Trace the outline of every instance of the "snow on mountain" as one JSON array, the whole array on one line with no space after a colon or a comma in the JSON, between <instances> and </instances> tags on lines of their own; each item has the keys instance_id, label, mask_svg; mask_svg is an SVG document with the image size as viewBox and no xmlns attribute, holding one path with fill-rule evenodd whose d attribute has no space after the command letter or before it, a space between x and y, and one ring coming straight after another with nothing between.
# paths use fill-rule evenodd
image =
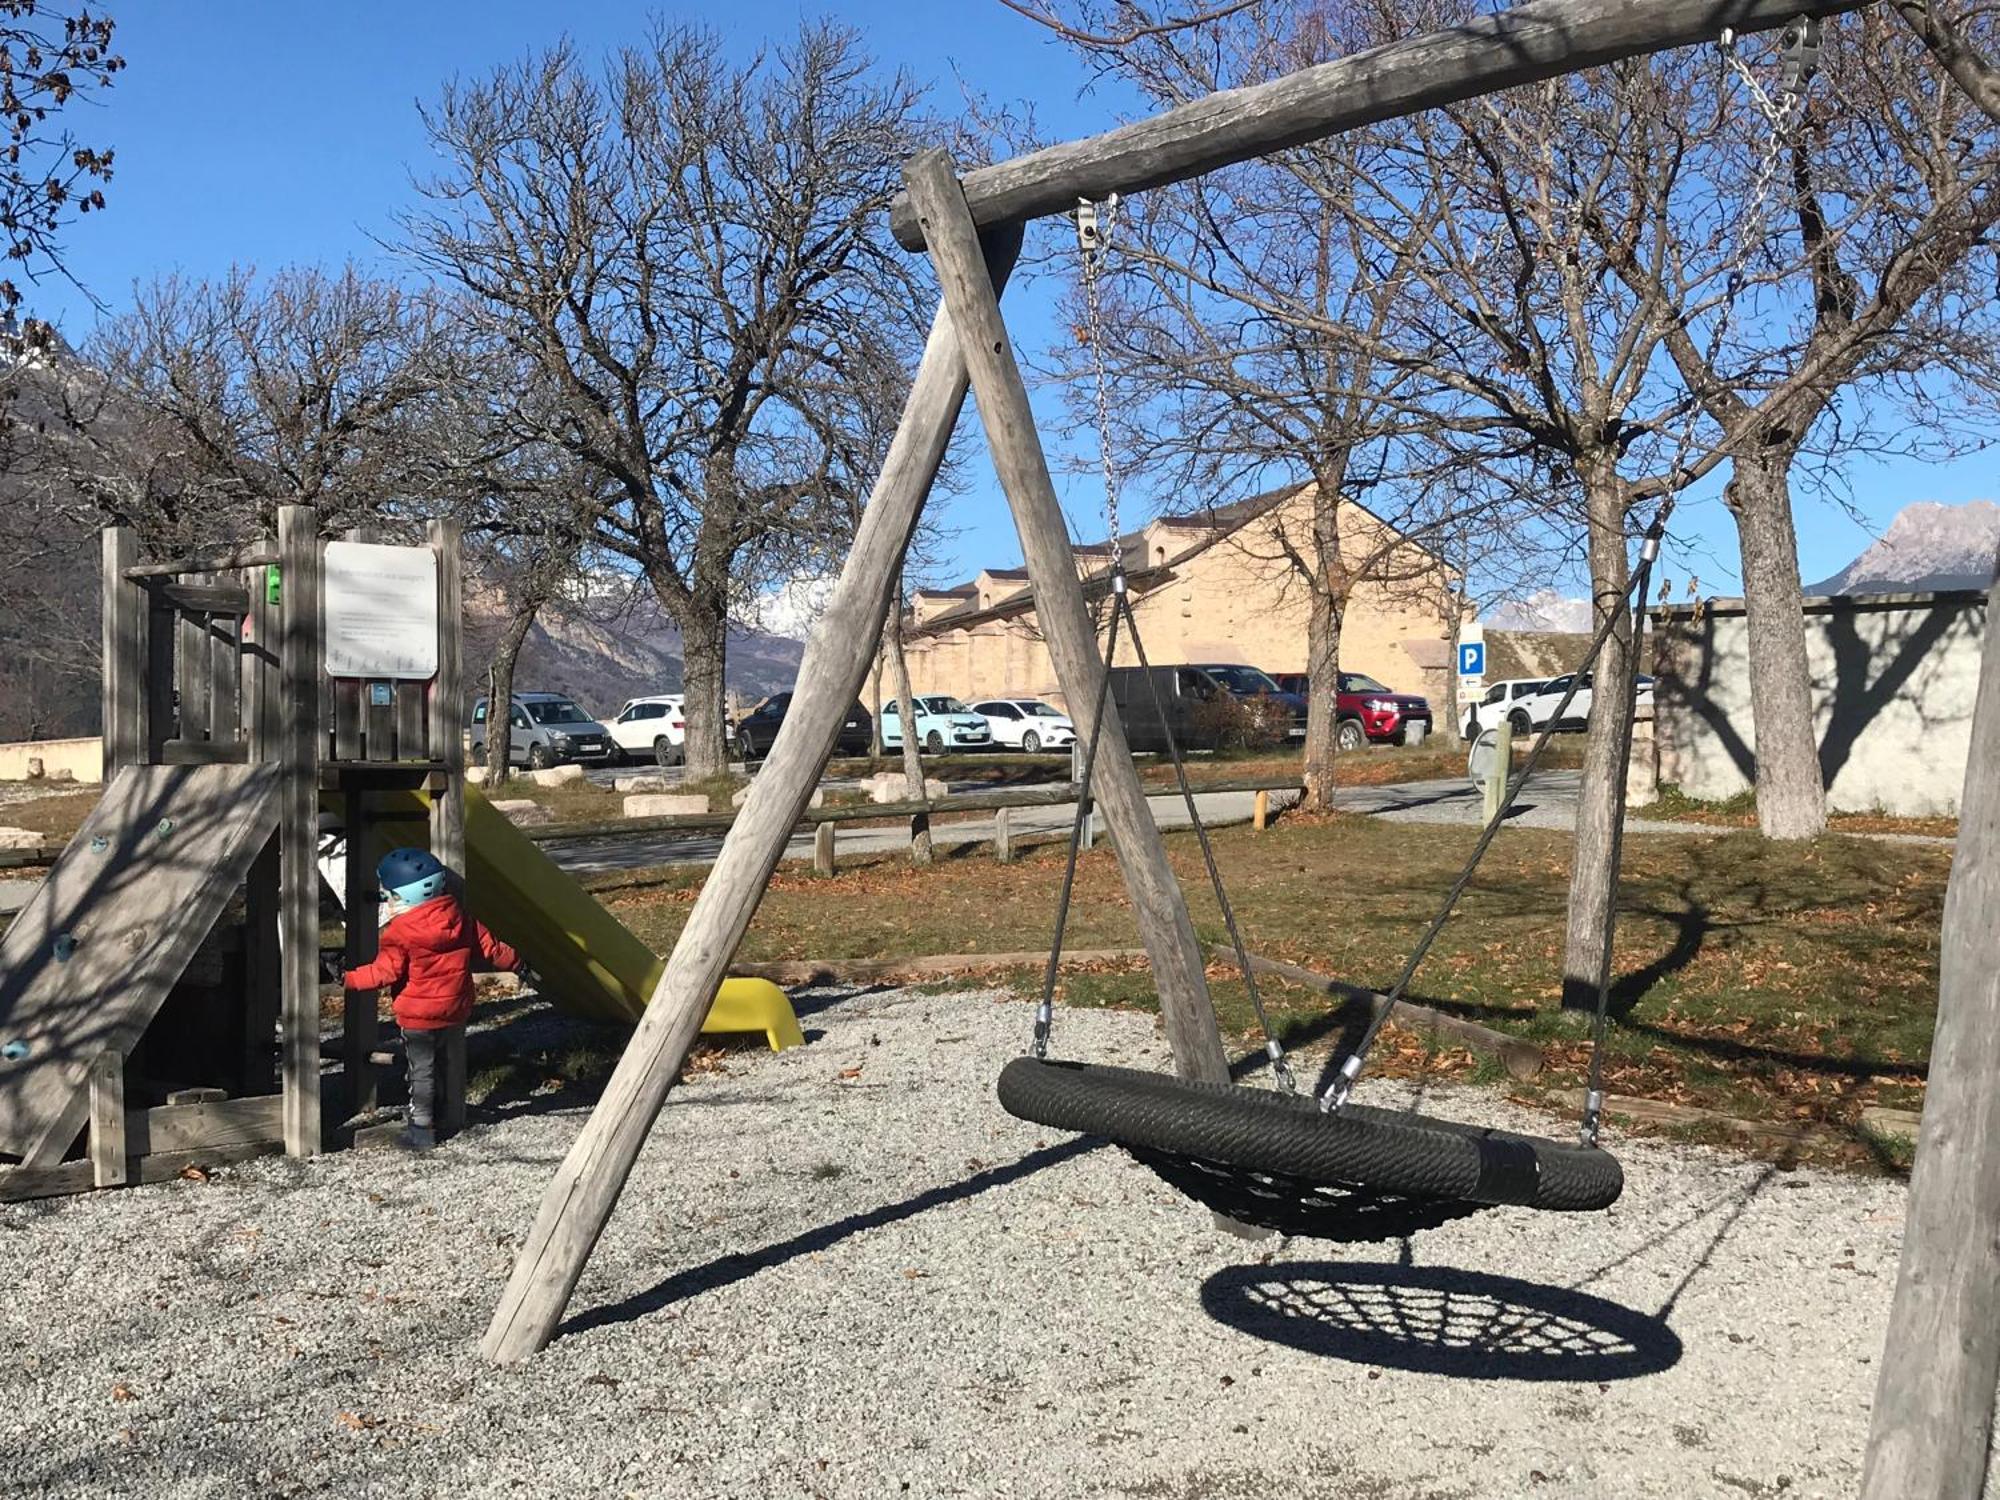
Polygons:
<instances>
[{"instance_id":1,"label":"snow on mountain","mask_svg":"<svg viewBox=\"0 0 2000 1500\"><path fill-rule=\"evenodd\" d=\"M1837 574L1804 589L1808 595L1909 592L1988 588L1994 579L1996 550L2000 550L2000 505L1988 500L1952 505L1922 501L1908 505L1894 517L1882 536Z\"/></svg>"},{"instance_id":2,"label":"snow on mountain","mask_svg":"<svg viewBox=\"0 0 2000 1500\"><path fill-rule=\"evenodd\" d=\"M1481 622L1489 629L1549 633L1590 633L1594 628L1590 601L1586 598L1567 597L1552 589L1541 589L1521 600L1508 601L1494 608Z\"/></svg>"}]
</instances>

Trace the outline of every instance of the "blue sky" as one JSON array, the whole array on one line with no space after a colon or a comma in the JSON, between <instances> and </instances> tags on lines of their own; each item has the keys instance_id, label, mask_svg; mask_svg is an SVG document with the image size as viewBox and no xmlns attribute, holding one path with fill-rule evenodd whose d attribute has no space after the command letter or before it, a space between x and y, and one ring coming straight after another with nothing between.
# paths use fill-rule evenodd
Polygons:
<instances>
[{"instance_id":1,"label":"blue sky","mask_svg":"<svg viewBox=\"0 0 2000 1500\"><path fill-rule=\"evenodd\" d=\"M128 69L100 105L78 110L78 135L117 150L109 210L77 226L67 239L71 270L113 312L128 303L132 284L172 270L209 277L238 262L268 270L294 262L389 264L375 242L411 198L410 177L427 167L415 106L451 74L475 75L568 32L587 48L611 47L640 33L645 13L639 6L578 0L559 6L518 0L353 0L343 5L251 3L247 0L129 0L113 8ZM1126 101L1114 92L1084 92L1088 77L1066 50L995 0L829 0L811 8L775 0L738 0L667 11L710 23L742 51L794 31L802 14L834 13L857 26L880 58L935 86L938 108L956 108L962 83L1000 104L1030 101L1045 135L1083 135L1116 123ZM2000 494L1989 454L1944 465L1853 459L1845 477L1853 502L1876 531L1911 500L1961 501ZM966 491L949 502L950 552L963 572L1020 559L1004 504L982 455L973 454ZM1734 536L1711 487L1683 504L1675 529L1684 541L1675 576L1698 573L1704 593L1735 592ZM1865 546L1872 532L1829 503L1800 495L1801 566L1808 583L1836 571ZM1015 335L1031 359L1053 335L1049 297L1030 283L1008 294ZM97 316L88 299L51 281L30 295L37 309L79 342ZM1101 534L1095 485L1056 474L1080 532ZM1046 391L1038 401L1059 472L1058 400Z\"/></svg>"}]
</instances>

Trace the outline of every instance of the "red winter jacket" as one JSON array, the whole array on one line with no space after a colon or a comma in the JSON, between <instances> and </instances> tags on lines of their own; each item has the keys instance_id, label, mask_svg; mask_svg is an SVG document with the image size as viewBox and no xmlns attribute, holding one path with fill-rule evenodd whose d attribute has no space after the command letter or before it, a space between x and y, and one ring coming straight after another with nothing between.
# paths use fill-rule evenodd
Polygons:
<instances>
[{"instance_id":1,"label":"red winter jacket","mask_svg":"<svg viewBox=\"0 0 2000 1500\"><path fill-rule=\"evenodd\" d=\"M466 915L456 898L448 894L433 898L395 917L380 930L378 958L346 973L346 988L362 990L390 987L394 990L394 1015L399 1026L412 1030L434 1030L464 1023L470 1016L473 997L472 970L480 955L495 969L514 970L520 962L515 951L495 938L484 926Z\"/></svg>"}]
</instances>

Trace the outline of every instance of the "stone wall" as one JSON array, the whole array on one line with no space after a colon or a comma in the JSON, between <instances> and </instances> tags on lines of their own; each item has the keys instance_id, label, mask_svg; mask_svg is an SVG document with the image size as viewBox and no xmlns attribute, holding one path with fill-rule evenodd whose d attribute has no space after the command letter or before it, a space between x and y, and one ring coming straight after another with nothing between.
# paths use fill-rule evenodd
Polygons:
<instances>
[{"instance_id":1,"label":"stone wall","mask_svg":"<svg viewBox=\"0 0 2000 1500\"><path fill-rule=\"evenodd\" d=\"M103 771L102 742L97 736L81 738L0 743L0 782L29 780L34 763L40 761L43 775L54 777L66 771L69 779L85 783L101 783Z\"/></svg>"},{"instance_id":2,"label":"stone wall","mask_svg":"<svg viewBox=\"0 0 2000 1500\"><path fill-rule=\"evenodd\" d=\"M1987 610L1985 596L1975 592L1811 598L1806 601L1806 631L1823 770L1831 810L1914 816L1956 816L1964 778ZM1712 601L1697 616L1689 605L1655 610L1659 779L1698 799L1725 799L1754 787L1755 743L1747 653L1747 625L1740 600Z\"/></svg>"}]
</instances>

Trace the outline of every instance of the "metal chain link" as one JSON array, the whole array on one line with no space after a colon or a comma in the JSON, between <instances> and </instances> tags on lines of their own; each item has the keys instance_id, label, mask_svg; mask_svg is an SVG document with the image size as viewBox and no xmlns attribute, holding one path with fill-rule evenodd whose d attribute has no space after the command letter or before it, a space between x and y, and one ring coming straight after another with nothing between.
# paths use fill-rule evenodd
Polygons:
<instances>
[{"instance_id":1,"label":"metal chain link","mask_svg":"<svg viewBox=\"0 0 2000 1500\"><path fill-rule=\"evenodd\" d=\"M1093 363L1100 458L1114 572L1123 573L1119 494L1108 402L1108 375L1102 344L1100 276L1103 261L1117 217L1120 196L1114 193L1100 204L1080 198L1074 215L1078 235L1086 315L1086 332Z\"/></svg>"},{"instance_id":2,"label":"metal chain link","mask_svg":"<svg viewBox=\"0 0 2000 1500\"><path fill-rule=\"evenodd\" d=\"M1734 319L1736 305L1747 280L1745 268L1753 249L1765 234L1767 204L1787 147L1804 112L1805 88L1816 68L1821 23L1814 17L1802 17L1789 23L1781 35L1780 48L1783 69L1778 96L1774 100L1740 52L1733 29L1724 28L1716 45L1728 71L1734 75L1767 128L1747 205L1737 224L1729 256L1723 301L1704 353L1701 369L1712 371ZM1701 400L1693 400L1667 472L1675 477L1684 473L1704 411Z\"/></svg>"}]
</instances>

